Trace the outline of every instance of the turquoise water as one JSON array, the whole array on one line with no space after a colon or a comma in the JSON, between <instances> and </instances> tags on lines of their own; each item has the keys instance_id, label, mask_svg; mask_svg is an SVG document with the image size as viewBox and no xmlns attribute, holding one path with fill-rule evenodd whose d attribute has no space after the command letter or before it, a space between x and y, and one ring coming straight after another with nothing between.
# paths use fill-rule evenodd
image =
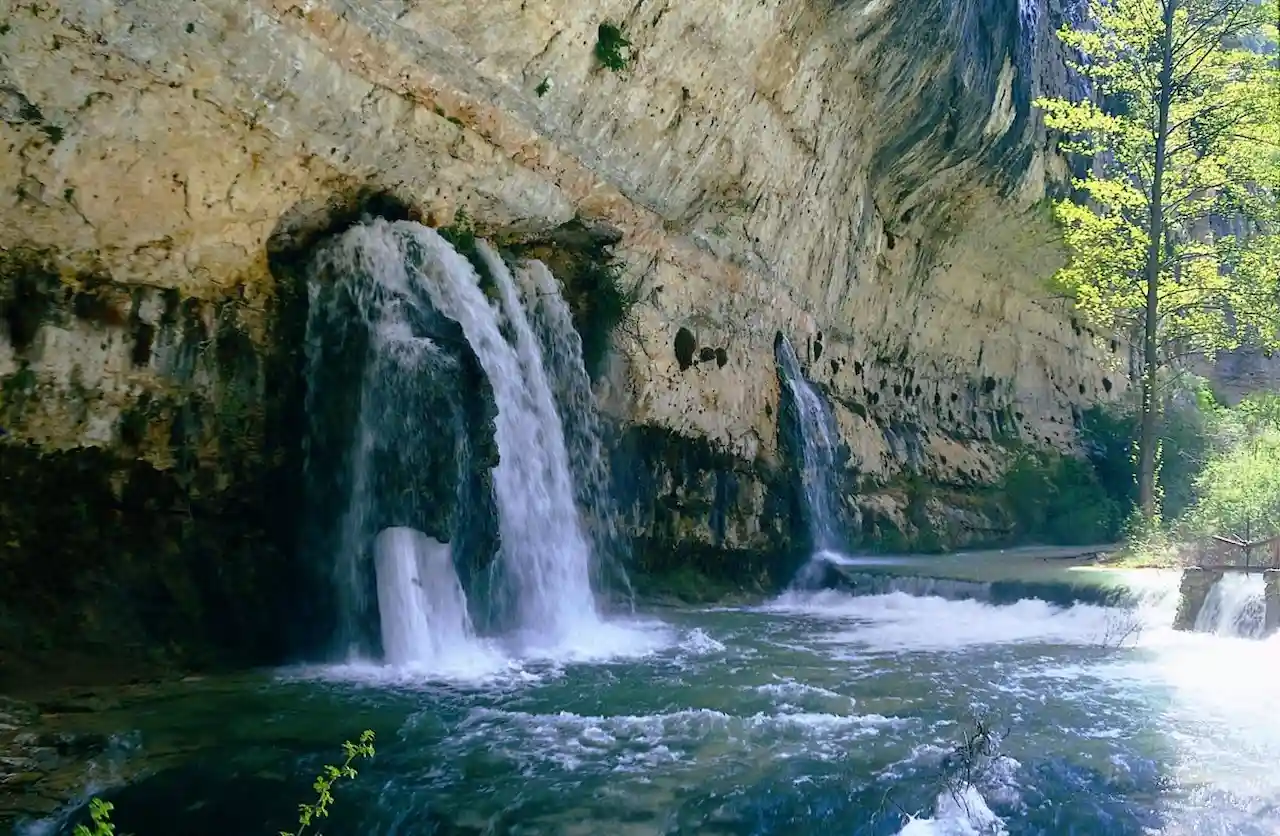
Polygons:
<instances>
[{"instance_id":1,"label":"turquoise water","mask_svg":"<svg viewBox=\"0 0 1280 836\"><path fill-rule=\"evenodd\" d=\"M377 755L338 796L327 834L1053 834L1218 834L1274 836L1280 827L1280 642L1171 632L1172 599L1167 581L1137 611L1082 605L1062 608L1031 599L1004 606L895 593L856 598L834 592L787 596L760 607L666 612L614 623L606 646L587 636L570 659L512 659L501 646L448 680L370 666L290 669L252 677L196 682L128 694L92 720L110 726L117 744L99 766L99 783L141 770L122 787L109 790L122 831L134 834L272 834L291 826L296 802L307 800L310 777L364 728L376 730ZM978 716L1002 736L998 751L965 770L954 751ZM69 818L24 829L70 832Z\"/></svg>"}]
</instances>

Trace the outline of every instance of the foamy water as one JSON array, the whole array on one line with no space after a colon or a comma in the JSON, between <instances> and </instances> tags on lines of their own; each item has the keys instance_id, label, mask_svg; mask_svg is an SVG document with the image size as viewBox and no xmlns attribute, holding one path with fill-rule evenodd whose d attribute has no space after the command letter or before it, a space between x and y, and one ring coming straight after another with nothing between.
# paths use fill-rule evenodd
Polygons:
<instances>
[{"instance_id":1,"label":"foamy water","mask_svg":"<svg viewBox=\"0 0 1280 836\"><path fill-rule=\"evenodd\" d=\"M1162 580L1141 596L1144 605L1128 610L1084 605L1057 607L1031 599L1008 606L911 596L788 595L761 607L665 613L662 619L619 621L623 639L584 636L588 652L543 659L521 654L518 644L493 641L488 661L456 677L371 665L288 672L225 709L201 704L198 716L236 716L219 741L233 762L212 759L233 783L304 739L297 771L307 776L340 738L378 728L378 754L339 802L352 817L334 832L397 835L434 822L476 832L544 834L859 834L1058 836L1273 836L1280 831L1280 734L1273 707L1280 702L1280 638L1266 641L1172 632L1168 586ZM216 810L195 805L222 780L204 773L175 797L172 784L143 782L117 805L150 811L172 831L187 832L187 809ZM956 753L981 717L996 741L965 782ZM162 713L180 711L181 701L169 696L131 719L148 747L173 724ZM1120 617L1140 619L1142 629L1122 642L1099 641ZM156 830L125 819L128 833Z\"/></svg>"},{"instance_id":2,"label":"foamy water","mask_svg":"<svg viewBox=\"0 0 1280 836\"><path fill-rule=\"evenodd\" d=\"M896 594L854 597L840 592L786 593L760 610L809 618L814 625L812 636L832 658L854 662L869 653L929 653L1022 645L1072 647L1108 652L1128 648L1124 655L1062 666L1046 665L1011 676L999 669L1000 687L1019 708L1025 699L1042 699L1046 682L1057 682L1060 695L1088 706L1102 702L1099 691L1136 696L1158 695L1160 708L1148 719L1173 746L1167 766L1189 790L1186 798L1159 805L1168 822L1162 834L1280 833L1280 777L1273 765L1280 760L1280 724L1275 721L1275 706L1280 704L1280 634L1262 641L1241 638L1237 613L1247 611L1258 591L1244 581L1225 584L1210 597L1210 607L1198 627L1218 633L1183 633L1170 628L1178 596L1168 576L1138 587L1139 604L1131 609L1085 605L1058 607L1034 599L1006 606ZM938 794L931 809L914 814L900 832L906 836L991 836L1008 832L1009 823L992 812L985 791L971 786ZM1083 739L1122 739L1133 733L1114 727L1115 715L1098 704L1099 725L1075 731ZM1222 804L1224 798L1237 800L1238 812L1209 815L1203 808ZM1129 759L1117 755L1111 769L1129 770ZM1260 830L1237 829L1254 818Z\"/></svg>"},{"instance_id":3,"label":"foamy water","mask_svg":"<svg viewBox=\"0 0 1280 836\"><path fill-rule=\"evenodd\" d=\"M661 621L650 619L629 618L602 621L592 630L583 632L550 647L544 644L525 645L518 635L474 638L462 652L443 654L426 663L391 664L375 659L356 659L335 664L296 666L280 670L280 676L294 679L313 678L324 681L357 683L371 686L428 687L438 683L497 688L536 681L550 675L558 675L564 665L587 664L639 659L678 645L695 650L713 640L696 630L683 638Z\"/></svg>"}]
</instances>

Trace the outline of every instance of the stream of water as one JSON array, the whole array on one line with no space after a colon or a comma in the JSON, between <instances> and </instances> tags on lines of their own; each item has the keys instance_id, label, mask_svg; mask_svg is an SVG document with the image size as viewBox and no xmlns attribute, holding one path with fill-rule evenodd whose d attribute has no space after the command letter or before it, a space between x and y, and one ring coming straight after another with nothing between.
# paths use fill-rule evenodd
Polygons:
<instances>
[{"instance_id":1,"label":"stream of water","mask_svg":"<svg viewBox=\"0 0 1280 836\"><path fill-rule=\"evenodd\" d=\"M294 800L307 798L307 777L338 755L337 743L369 727L377 733L377 756L360 766L360 778L340 790L328 834L970 834L1274 836L1280 829L1280 728L1273 716L1280 697L1280 641L1170 631L1175 577L1163 576L1137 611L1084 605L1061 608L1030 599L1007 606L898 593L853 597L834 592L790 593L760 606L665 612L628 623L635 646L595 662L509 658L502 666L431 679L391 668L349 666L289 669L262 676L137 691L79 722L111 728L120 744L98 764L102 780L132 761L149 764L142 776L112 795L127 833L268 834L291 826ZM1004 736L997 752L959 782L954 752L977 716Z\"/></svg>"},{"instance_id":2,"label":"stream of water","mask_svg":"<svg viewBox=\"0 0 1280 836\"><path fill-rule=\"evenodd\" d=\"M800 474L810 534L811 547L814 552L837 551L842 548L838 510L839 496L833 479L838 433L833 414L813 385L804 378L796 352L786 337L777 342L775 355L794 410L801 450Z\"/></svg>"}]
</instances>

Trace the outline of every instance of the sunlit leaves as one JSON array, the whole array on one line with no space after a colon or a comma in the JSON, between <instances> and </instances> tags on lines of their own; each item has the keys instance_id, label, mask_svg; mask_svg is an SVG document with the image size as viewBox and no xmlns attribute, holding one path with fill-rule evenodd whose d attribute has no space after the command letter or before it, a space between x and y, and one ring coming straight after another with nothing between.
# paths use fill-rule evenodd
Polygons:
<instances>
[{"instance_id":1,"label":"sunlit leaves","mask_svg":"<svg viewBox=\"0 0 1280 836\"><path fill-rule=\"evenodd\" d=\"M90 802L89 809L92 828L86 826L82 824L77 825L74 830L74 836L115 836L115 826L110 820L110 814L114 808L113 804L95 796Z\"/></svg>"},{"instance_id":2,"label":"sunlit leaves","mask_svg":"<svg viewBox=\"0 0 1280 836\"><path fill-rule=\"evenodd\" d=\"M292 833L282 831L280 836L299 836L319 819L328 816L330 806L334 800L333 786L342 779L353 779L358 775L352 763L361 758L372 758L375 753L373 744L374 734L371 730L364 730L356 743L349 741L343 742L344 762L340 765L327 764L313 782L313 789L316 793L316 803L299 805L298 829Z\"/></svg>"},{"instance_id":3,"label":"sunlit leaves","mask_svg":"<svg viewBox=\"0 0 1280 836\"><path fill-rule=\"evenodd\" d=\"M1220 410L1215 417L1214 435L1216 443L1214 452L1196 479L1197 502L1181 522L1186 533L1203 534L1231 534L1256 538L1280 533L1280 398L1271 393L1260 393L1247 399L1235 408Z\"/></svg>"},{"instance_id":4,"label":"sunlit leaves","mask_svg":"<svg viewBox=\"0 0 1280 836\"><path fill-rule=\"evenodd\" d=\"M1062 41L1083 56L1076 69L1093 82L1097 101L1038 100L1047 127L1062 133L1062 149L1091 159L1090 174L1075 183L1075 199L1058 202L1053 211L1061 225L1070 259L1054 281L1096 325L1128 332L1143 322L1147 300L1146 283L1150 221L1157 209L1162 217L1161 239L1155 252L1160 365L1188 352L1210 352L1235 346L1243 339L1274 344L1280 321L1277 287L1280 265L1276 193L1280 191L1280 84L1274 59L1239 46L1275 37L1275 9L1244 0L1092 0L1088 27L1059 32ZM1160 194L1153 189L1159 148L1163 150ZM1167 3L1174 3L1171 30L1166 30ZM1167 117L1161 132L1160 103L1167 102ZM1166 43L1171 57L1167 70L1163 61Z\"/></svg>"}]
</instances>

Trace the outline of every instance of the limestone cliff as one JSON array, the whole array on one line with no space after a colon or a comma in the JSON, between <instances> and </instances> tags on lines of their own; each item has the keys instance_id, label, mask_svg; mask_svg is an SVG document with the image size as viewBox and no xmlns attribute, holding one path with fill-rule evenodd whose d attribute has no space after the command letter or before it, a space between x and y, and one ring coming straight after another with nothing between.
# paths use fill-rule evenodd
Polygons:
<instances>
[{"instance_id":1,"label":"limestone cliff","mask_svg":"<svg viewBox=\"0 0 1280 836\"><path fill-rule=\"evenodd\" d=\"M756 552L777 546L782 471L774 336L787 334L835 406L852 470L850 504L872 518L910 529L902 476L964 491L996 479L1010 441L1070 447L1081 407L1124 389L1112 355L1042 288L1061 256L1037 203L1063 168L1029 109L1033 92L1067 84L1061 56L1048 35L1065 11L1037 0L723 0L717 3L423 0L29 0L0 10L0 190L2 422L8 456L90 448L152 470L191 506L245 495L249 506L274 497L289 451L300 298L288 264L377 191L432 225L450 224L463 208L486 235L511 244L535 241L576 218L619 235L614 251L641 300L600 384L603 405L633 440L621 464L640 468L652 490L628 509L634 534L693 547ZM955 539L982 539L989 519L936 502L930 514L956 517ZM602 64L598 42L616 26L626 39L614 70ZM102 480L118 503L130 484L118 469ZM40 545L25 537L4 547L29 557ZM11 515L25 488L6 473Z\"/></svg>"}]
</instances>

